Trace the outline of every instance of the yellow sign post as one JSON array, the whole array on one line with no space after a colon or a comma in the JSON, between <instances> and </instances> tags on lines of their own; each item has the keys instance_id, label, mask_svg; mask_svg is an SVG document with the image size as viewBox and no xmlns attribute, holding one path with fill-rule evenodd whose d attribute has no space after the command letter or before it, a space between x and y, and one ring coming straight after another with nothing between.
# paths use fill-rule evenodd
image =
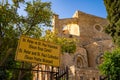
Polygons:
<instances>
[{"instance_id":1,"label":"yellow sign post","mask_svg":"<svg viewBox=\"0 0 120 80\"><path fill-rule=\"evenodd\" d=\"M35 63L39 63L49 65L58 67L60 64L60 46L55 44L43 41L41 41L37 39L27 37L23 36L21 36L19 42L17 49L17 50L16 54L15 59L19 61L25 61Z\"/></svg>"}]
</instances>

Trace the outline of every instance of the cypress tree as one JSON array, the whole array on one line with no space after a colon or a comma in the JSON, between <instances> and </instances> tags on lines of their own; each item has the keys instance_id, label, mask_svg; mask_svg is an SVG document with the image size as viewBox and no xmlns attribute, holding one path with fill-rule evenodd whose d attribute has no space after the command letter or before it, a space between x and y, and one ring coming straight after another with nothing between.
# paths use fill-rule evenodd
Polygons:
<instances>
[{"instance_id":1,"label":"cypress tree","mask_svg":"<svg viewBox=\"0 0 120 80\"><path fill-rule=\"evenodd\" d=\"M107 27L106 25L105 32L112 36L113 40L117 46L120 46L120 0L104 0L104 3L106 7L107 13L107 15L108 13L107 18L109 22L109 24Z\"/></svg>"}]
</instances>

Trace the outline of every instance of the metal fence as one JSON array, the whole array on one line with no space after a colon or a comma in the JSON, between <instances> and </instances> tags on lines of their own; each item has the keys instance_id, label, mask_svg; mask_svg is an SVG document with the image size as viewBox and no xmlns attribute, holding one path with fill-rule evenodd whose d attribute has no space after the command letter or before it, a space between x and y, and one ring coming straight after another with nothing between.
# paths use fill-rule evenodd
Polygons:
<instances>
[{"instance_id":1,"label":"metal fence","mask_svg":"<svg viewBox=\"0 0 120 80\"><path fill-rule=\"evenodd\" d=\"M51 71L43 70L36 69L38 70L34 69L18 68L15 68L11 67L13 68L10 67L0 66L0 80L5 80L5 78L3 76L7 74L3 72L7 70L13 70L13 72L16 71L14 72L18 71L21 72L19 71L24 72L31 72L37 75L35 77L33 80L47 80L45 79L50 80L68 80L68 67L66 67L63 69L57 68L57 70L55 71L53 71L53 66ZM20 73L17 77L19 78L16 80L22 80ZM42 76L40 79L40 74ZM46 75L48 76L45 76Z\"/></svg>"}]
</instances>

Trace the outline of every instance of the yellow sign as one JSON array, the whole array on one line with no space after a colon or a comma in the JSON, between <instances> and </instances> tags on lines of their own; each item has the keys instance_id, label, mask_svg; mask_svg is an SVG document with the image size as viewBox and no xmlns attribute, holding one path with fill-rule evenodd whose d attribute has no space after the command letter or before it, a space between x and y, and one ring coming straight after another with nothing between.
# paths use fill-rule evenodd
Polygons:
<instances>
[{"instance_id":1,"label":"yellow sign","mask_svg":"<svg viewBox=\"0 0 120 80\"><path fill-rule=\"evenodd\" d=\"M16 60L21 61L25 61L34 63L38 63L54 66L59 66L60 62L60 46L59 46L55 44L43 41L41 41L36 39L23 36L21 36L20 39L19 44L17 48L17 52L15 58Z\"/></svg>"}]
</instances>

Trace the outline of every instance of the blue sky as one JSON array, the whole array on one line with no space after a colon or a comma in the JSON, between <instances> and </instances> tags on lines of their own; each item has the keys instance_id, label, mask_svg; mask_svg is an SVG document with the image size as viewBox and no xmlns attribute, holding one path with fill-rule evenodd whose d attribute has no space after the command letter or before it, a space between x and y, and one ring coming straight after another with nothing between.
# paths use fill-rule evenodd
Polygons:
<instances>
[{"instance_id":1,"label":"blue sky","mask_svg":"<svg viewBox=\"0 0 120 80\"><path fill-rule=\"evenodd\" d=\"M106 18L107 14L105 6L103 0L41 0L44 2L49 1L47 2L52 2L52 11L57 14L58 14L60 18L71 18L75 11L77 10L90 14L105 18Z\"/></svg>"}]
</instances>

